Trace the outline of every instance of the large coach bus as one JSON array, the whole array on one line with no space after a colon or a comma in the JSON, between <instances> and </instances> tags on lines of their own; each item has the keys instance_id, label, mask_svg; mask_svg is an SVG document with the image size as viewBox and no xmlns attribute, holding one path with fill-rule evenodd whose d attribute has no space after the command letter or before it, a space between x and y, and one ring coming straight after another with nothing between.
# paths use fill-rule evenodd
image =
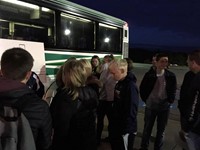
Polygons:
<instances>
[{"instance_id":1,"label":"large coach bus","mask_svg":"<svg viewBox=\"0 0 200 150\"><path fill-rule=\"evenodd\" d=\"M102 58L106 54L111 54L111 53L117 57L128 57L128 26L126 22L118 18L111 16L65 0L0 0L0 38L4 39L37 42L42 42L44 45L44 50L46 73L50 78L53 78L55 73L55 69L68 59L69 57L84 58L90 59L92 55L97 55ZM34 58L36 62L38 58ZM36 49L34 53L37 53Z\"/></svg>"}]
</instances>

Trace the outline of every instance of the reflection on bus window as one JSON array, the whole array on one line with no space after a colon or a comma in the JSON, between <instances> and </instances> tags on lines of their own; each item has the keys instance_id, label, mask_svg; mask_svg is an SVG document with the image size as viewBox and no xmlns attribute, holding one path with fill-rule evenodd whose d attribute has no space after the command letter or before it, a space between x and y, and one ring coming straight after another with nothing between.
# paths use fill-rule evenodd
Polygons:
<instances>
[{"instance_id":1,"label":"reflection on bus window","mask_svg":"<svg viewBox=\"0 0 200 150\"><path fill-rule=\"evenodd\" d=\"M120 34L120 29L116 27L111 26L100 23L99 22L98 38L98 44L97 49L100 51L118 52L122 51L121 50L121 44L120 40L122 39L120 39L121 35L120 37L121 32Z\"/></svg>"},{"instance_id":2,"label":"reflection on bus window","mask_svg":"<svg viewBox=\"0 0 200 150\"><path fill-rule=\"evenodd\" d=\"M81 50L82 49L90 51L90 50L94 50L94 23L91 21L86 19L75 17L76 16L67 15L63 13L62 15L61 13L61 40L60 42L61 48L79 49Z\"/></svg>"},{"instance_id":3,"label":"reflection on bus window","mask_svg":"<svg viewBox=\"0 0 200 150\"><path fill-rule=\"evenodd\" d=\"M41 7L28 3L22 2L24 3L16 3L16 1L1 1L1 5L5 7L0 7L0 38L5 38L21 40L35 41L40 42L44 42L45 46L49 47L54 45L54 11L51 10L47 8Z\"/></svg>"}]
</instances>

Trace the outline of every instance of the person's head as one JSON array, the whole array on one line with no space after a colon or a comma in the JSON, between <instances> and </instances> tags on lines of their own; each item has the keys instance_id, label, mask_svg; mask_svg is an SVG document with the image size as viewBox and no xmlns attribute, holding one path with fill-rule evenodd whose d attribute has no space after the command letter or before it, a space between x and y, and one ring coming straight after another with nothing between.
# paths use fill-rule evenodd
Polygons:
<instances>
[{"instance_id":1,"label":"person's head","mask_svg":"<svg viewBox=\"0 0 200 150\"><path fill-rule=\"evenodd\" d=\"M156 55L156 61L155 65L158 70L162 70L167 68L168 66L168 55L163 53L160 53Z\"/></svg>"},{"instance_id":2,"label":"person's head","mask_svg":"<svg viewBox=\"0 0 200 150\"><path fill-rule=\"evenodd\" d=\"M200 50L196 50L188 54L188 57L187 62L189 69L195 73L199 72L200 70Z\"/></svg>"},{"instance_id":3,"label":"person's head","mask_svg":"<svg viewBox=\"0 0 200 150\"><path fill-rule=\"evenodd\" d=\"M7 50L2 54L1 61L1 70L2 74L4 77L9 79L21 81L21 82L26 83L30 77L32 72L31 71L31 70L33 66L34 59L33 58L29 52L21 48L12 48Z\"/></svg>"},{"instance_id":4,"label":"person's head","mask_svg":"<svg viewBox=\"0 0 200 150\"><path fill-rule=\"evenodd\" d=\"M133 61L129 58L123 58L127 61L128 65L128 71L132 72L134 68Z\"/></svg>"},{"instance_id":5,"label":"person's head","mask_svg":"<svg viewBox=\"0 0 200 150\"><path fill-rule=\"evenodd\" d=\"M88 73L86 69L81 62L76 60L71 60L73 61L66 62L63 66L63 80L65 88L69 90L69 94L71 95L73 100L75 100L78 96L78 89L83 86L85 86L88 75Z\"/></svg>"},{"instance_id":6,"label":"person's head","mask_svg":"<svg viewBox=\"0 0 200 150\"><path fill-rule=\"evenodd\" d=\"M108 69L108 66L111 61L114 60L114 56L111 54L109 55L105 55L102 61L102 66L101 64L100 72L101 72Z\"/></svg>"},{"instance_id":7,"label":"person's head","mask_svg":"<svg viewBox=\"0 0 200 150\"><path fill-rule=\"evenodd\" d=\"M91 58L91 62L92 68L98 67L100 64L100 58L96 55L95 55Z\"/></svg>"},{"instance_id":8,"label":"person's head","mask_svg":"<svg viewBox=\"0 0 200 150\"><path fill-rule=\"evenodd\" d=\"M127 73L127 67L128 65L126 60L124 59L116 59L112 61L111 62L109 66L109 70L112 75L113 75L114 79L118 81L124 79L126 77Z\"/></svg>"},{"instance_id":9,"label":"person's head","mask_svg":"<svg viewBox=\"0 0 200 150\"><path fill-rule=\"evenodd\" d=\"M79 61L83 66L86 70L88 75L88 78L92 73L92 67L90 62L86 59L80 59Z\"/></svg>"},{"instance_id":10,"label":"person's head","mask_svg":"<svg viewBox=\"0 0 200 150\"><path fill-rule=\"evenodd\" d=\"M59 70L57 71L56 75L55 79L56 77L56 83L58 87L63 87L64 85L62 77L63 71L63 66L64 65L60 66ZM76 57L72 57L68 58L65 62L65 63L73 60L76 60Z\"/></svg>"},{"instance_id":11,"label":"person's head","mask_svg":"<svg viewBox=\"0 0 200 150\"><path fill-rule=\"evenodd\" d=\"M103 63L107 63L111 62L114 58L115 57L111 54L109 55L105 55L103 59Z\"/></svg>"}]
</instances>

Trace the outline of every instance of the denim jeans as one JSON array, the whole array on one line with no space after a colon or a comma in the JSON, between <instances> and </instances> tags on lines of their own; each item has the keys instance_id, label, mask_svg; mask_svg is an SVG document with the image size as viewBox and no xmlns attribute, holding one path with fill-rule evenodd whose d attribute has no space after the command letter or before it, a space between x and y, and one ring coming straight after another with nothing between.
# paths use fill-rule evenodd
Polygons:
<instances>
[{"instance_id":1,"label":"denim jeans","mask_svg":"<svg viewBox=\"0 0 200 150\"><path fill-rule=\"evenodd\" d=\"M169 113L169 109L165 110L152 110L148 108L145 108L144 125L142 140L141 145L141 149L145 149L144 150L148 149L150 136L151 136L152 129L154 125L155 120L157 119L157 132L155 141L154 145L154 149L157 150L161 150L163 145L163 140L165 128L167 124Z\"/></svg>"},{"instance_id":2,"label":"denim jeans","mask_svg":"<svg viewBox=\"0 0 200 150\"><path fill-rule=\"evenodd\" d=\"M200 135L197 134L193 132L189 132L187 137L186 140L188 144L189 150L200 150Z\"/></svg>"}]
</instances>

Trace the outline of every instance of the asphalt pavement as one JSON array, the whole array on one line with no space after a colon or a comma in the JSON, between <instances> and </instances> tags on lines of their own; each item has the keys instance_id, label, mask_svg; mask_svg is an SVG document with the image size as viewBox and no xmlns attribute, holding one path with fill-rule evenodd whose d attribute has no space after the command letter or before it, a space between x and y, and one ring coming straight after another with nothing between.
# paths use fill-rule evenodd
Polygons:
<instances>
[{"instance_id":1,"label":"asphalt pavement","mask_svg":"<svg viewBox=\"0 0 200 150\"><path fill-rule=\"evenodd\" d=\"M173 108L171 108L171 110L168 122L165 133L164 141L163 150L182 150L176 139L178 134L178 132L180 129L179 115L179 111L177 109ZM140 107L139 110L137 118L138 118L138 131L137 135L135 139L134 148L134 150L138 150L140 148L141 138L143 130L144 122L144 107ZM154 141L156 133L156 121L152 132L152 137L150 138L149 149L149 150L153 150L154 148ZM99 150L112 150L108 141L102 141L98 149ZM107 120L105 117L105 127L103 131L102 139L104 139L106 136L107 138Z\"/></svg>"},{"instance_id":2,"label":"asphalt pavement","mask_svg":"<svg viewBox=\"0 0 200 150\"><path fill-rule=\"evenodd\" d=\"M164 141L163 150L182 150L176 139L177 139L177 136L180 129L179 112L177 108L177 102L179 98L179 95L180 87L182 83L184 75L188 70L189 69L185 66L178 66L174 67L170 67L169 70L175 73L175 74L177 78L177 86L176 99L172 106L170 110L170 114L167 126L166 128ZM137 114L138 122L138 133L135 139L134 148L136 150L140 148L141 138L143 130L144 124L144 103L140 100L138 115ZM144 75L149 69L151 65L150 64L146 64L134 63L134 72L137 78L137 85L139 86L142 79ZM152 136L150 140L149 150L153 150L154 148L154 140L156 133L156 121L152 132ZM109 142L102 142L98 149L99 150L111 150L111 148ZM105 126L102 137L103 138L107 137L107 120L105 117Z\"/></svg>"}]
</instances>

